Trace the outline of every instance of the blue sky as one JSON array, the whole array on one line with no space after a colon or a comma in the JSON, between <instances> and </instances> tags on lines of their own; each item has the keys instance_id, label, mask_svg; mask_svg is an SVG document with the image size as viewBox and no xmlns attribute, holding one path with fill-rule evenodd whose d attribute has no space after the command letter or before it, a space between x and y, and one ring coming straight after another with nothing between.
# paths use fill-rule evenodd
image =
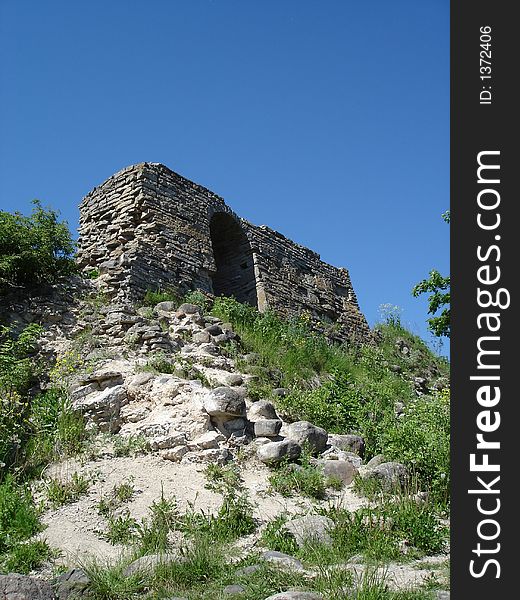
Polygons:
<instances>
[{"instance_id":1,"label":"blue sky","mask_svg":"<svg viewBox=\"0 0 520 600\"><path fill-rule=\"evenodd\" d=\"M120 169L136 162L160 162L217 193L240 215L258 225L265 224L320 253L323 260L349 269L361 308L372 326L379 319L379 305L388 303L402 308L402 320L426 340L427 299L413 299L410 289L434 267L446 274L449 268L449 229L440 216L449 206L449 0L441 0L178 0L42 1L0 0L0 205L3 210L29 212L33 197L59 210L74 230L77 226L79 201L88 191Z\"/></svg>"}]
</instances>

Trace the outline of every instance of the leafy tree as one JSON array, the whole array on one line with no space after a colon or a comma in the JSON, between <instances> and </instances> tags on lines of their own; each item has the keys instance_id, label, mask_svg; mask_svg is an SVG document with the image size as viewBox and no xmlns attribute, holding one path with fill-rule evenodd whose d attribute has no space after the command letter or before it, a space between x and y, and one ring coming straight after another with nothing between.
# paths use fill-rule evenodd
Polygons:
<instances>
[{"instance_id":1,"label":"leafy tree","mask_svg":"<svg viewBox=\"0 0 520 600\"><path fill-rule=\"evenodd\" d=\"M44 208L38 200L33 200L34 207L30 216L25 216L18 212L12 213L0 211L0 290L5 290L12 286L34 287L42 284L55 282L59 277L73 273L76 269L73 257L75 246L66 222L59 222L57 212L49 208Z\"/></svg>"},{"instance_id":2,"label":"leafy tree","mask_svg":"<svg viewBox=\"0 0 520 600\"><path fill-rule=\"evenodd\" d=\"M437 270L432 269L429 274L429 278L424 280L415 285L412 291L413 296L416 297L424 293L430 293L428 300L428 313L436 316L431 317L428 321L430 331L437 337L445 336L449 338L451 330L450 323L450 276L444 277ZM450 211L446 211L442 216L446 223L450 224ZM437 314L440 310L440 314L436 315Z\"/></svg>"}]
</instances>

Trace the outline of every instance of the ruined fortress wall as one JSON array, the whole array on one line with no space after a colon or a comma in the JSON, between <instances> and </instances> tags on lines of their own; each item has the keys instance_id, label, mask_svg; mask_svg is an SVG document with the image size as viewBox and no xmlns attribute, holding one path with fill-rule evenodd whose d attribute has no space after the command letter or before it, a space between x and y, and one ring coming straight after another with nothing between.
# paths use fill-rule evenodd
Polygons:
<instances>
[{"instance_id":1,"label":"ruined fortress wall","mask_svg":"<svg viewBox=\"0 0 520 600\"><path fill-rule=\"evenodd\" d=\"M234 214L221 197L175 173L163 165L152 163L142 163L122 170L94 189L82 200L80 211L79 262L86 269L97 268L107 289L116 299L135 301L142 297L147 289L174 287L183 293L196 288L217 295L230 295L264 310L268 307L286 315L297 314L306 311L311 317L335 323L339 338L351 337L363 342L370 337L369 328L359 308L347 271L324 263L316 253L295 243L265 226L255 226Z\"/></svg>"}]
</instances>

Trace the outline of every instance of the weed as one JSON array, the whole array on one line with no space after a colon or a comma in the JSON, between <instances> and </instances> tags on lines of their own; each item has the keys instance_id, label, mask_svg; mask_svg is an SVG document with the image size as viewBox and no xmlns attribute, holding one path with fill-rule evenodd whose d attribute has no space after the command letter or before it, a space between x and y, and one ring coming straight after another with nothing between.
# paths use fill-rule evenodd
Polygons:
<instances>
[{"instance_id":1,"label":"weed","mask_svg":"<svg viewBox=\"0 0 520 600\"><path fill-rule=\"evenodd\" d=\"M113 443L114 441L114 456L119 457L135 456L146 453L150 451L150 446L148 440L141 434L127 437L119 436L114 436Z\"/></svg>"},{"instance_id":2,"label":"weed","mask_svg":"<svg viewBox=\"0 0 520 600\"><path fill-rule=\"evenodd\" d=\"M180 297L178 293L175 289L172 288L163 290L159 289L155 290L149 289L146 292L141 303L142 306L149 306L153 307L161 302L170 301L175 303L175 305L179 305L180 301Z\"/></svg>"},{"instance_id":3,"label":"weed","mask_svg":"<svg viewBox=\"0 0 520 600\"><path fill-rule=\"evenodd\" d=\"M48 480L46 485L47 497L54 508L77 501L80 497L88 491L89 487L89 480L85 477L75 472L72 476L70 480L63 481L56 478L52 478Z\"/></svg>"},{"instance_id":4,"label":"weed","mask_svg":"<svg viewBox=\"0 0 520 600\"><path fill-rule=\"evenodd\" d=\"M129 511L125 511L121 515L115 516L109 513L107 520L107 529L102 536L105 540L114 545L119 544L127 545L136 539L138 528L138 522L130 515Z\"/></svg>"}]
</instances>

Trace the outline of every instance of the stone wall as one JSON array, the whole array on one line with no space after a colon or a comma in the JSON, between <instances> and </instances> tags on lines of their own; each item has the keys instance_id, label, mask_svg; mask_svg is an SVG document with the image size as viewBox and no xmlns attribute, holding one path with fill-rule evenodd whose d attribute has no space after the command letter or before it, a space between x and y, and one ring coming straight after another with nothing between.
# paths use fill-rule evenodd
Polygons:
<instances>
[{"instance_id":1,"label":"stone wall","mask_svg":"<svg viewBox=\"0 0 520 600\"><path fill-rule=\"evenodd\" d=\"M367 323L360 310L346 269L336 268L321 261L319 255L264 226L256 226L237 216L219 196L175 173L161 164L142 163L122 170L94 189L82 200L80 211L79 262L86 269L98 269L109 294L118 300L135 301L142 297L146 290L173 287L181 293L196 289L217 295L231 295L264 311L268 307L286 315L298 314L305 311L314 319L332 323L338 338L368 341L371 337Z\"/></svg>"}]
</instances>

